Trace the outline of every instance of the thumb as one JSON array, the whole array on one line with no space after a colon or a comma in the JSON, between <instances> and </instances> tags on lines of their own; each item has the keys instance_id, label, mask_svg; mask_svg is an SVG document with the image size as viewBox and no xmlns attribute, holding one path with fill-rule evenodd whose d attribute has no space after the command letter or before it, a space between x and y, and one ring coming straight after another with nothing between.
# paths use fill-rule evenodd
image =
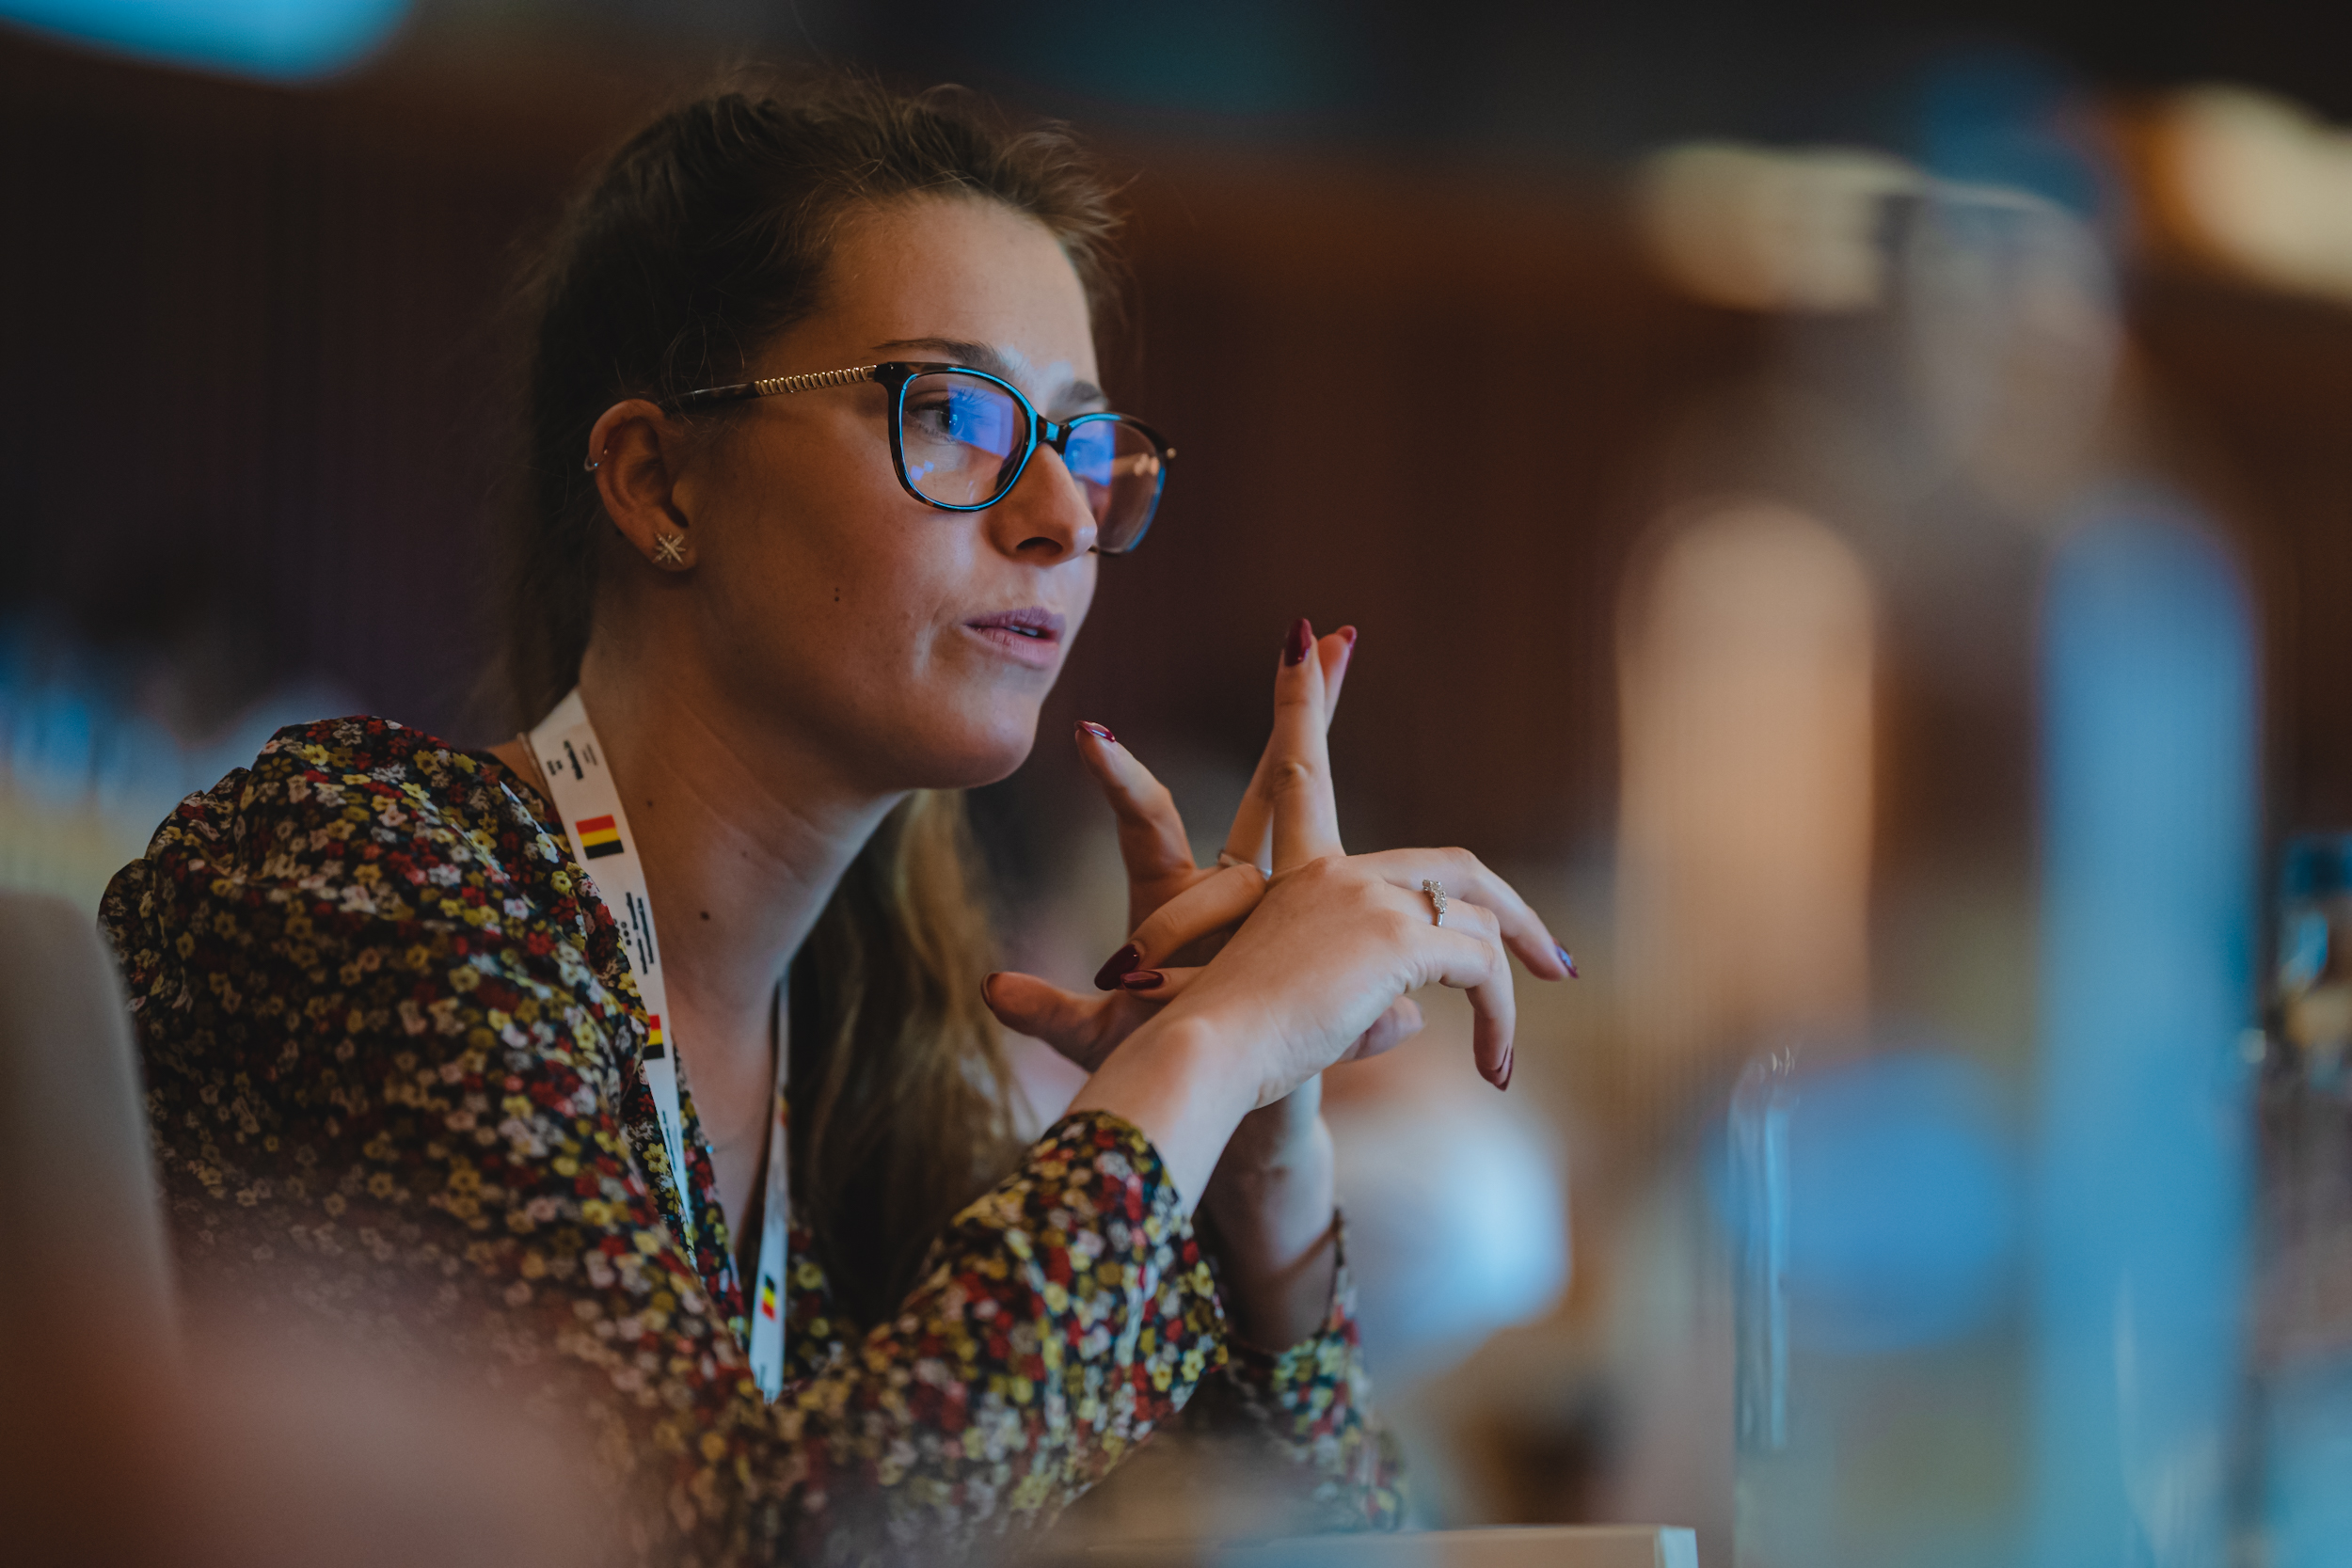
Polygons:
<instances>
[{"instance_id":1,"label":"thumb","mask_svg":"<svg viewBox=\"0 0 2352 1568\"><path fill-rule=\"evenodd\" d=\"M1106 1011L1124 997L1122 993L1085 996L1063 990L1038 977L1018 972L1001 972L990 974L983 983L983 1000L999 1022L1009 1030L1040 1039L1089 1072L1099 1067L1099 1043L1105 1034Z\"/></svg>"}]
</instances>

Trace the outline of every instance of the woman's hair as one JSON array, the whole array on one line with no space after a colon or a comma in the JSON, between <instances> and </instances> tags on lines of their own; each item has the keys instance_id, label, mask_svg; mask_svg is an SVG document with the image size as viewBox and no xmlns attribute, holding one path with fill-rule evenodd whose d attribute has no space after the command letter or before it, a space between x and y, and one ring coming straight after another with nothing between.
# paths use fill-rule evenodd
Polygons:
<instances>
[{"instance_id":1,"label":"woman's hair","mask_svg":"<svg viewBox=\"0 0 2352 1568\"><path fill-rule=\"evenodd\" d=\"M927 195L960 194L998 202L1044 225L1070 259L1099 318L1111 294L1107 246L1118 225L1109 186L1086 150L1057 125L1014 126L960 88L904 94L847 75L795 82L749 78L667 112L627 143L577 196L526 277L525 488L513 518L503 629L505 685L520 722L532 722L576 684L613 533L582 460L594 423L612 404L747 379L749 362L773 336L819 309L833 239L855 209ZM809 1222L845 1304L870 1319L895 1307L944 1222L999 1175L1008 1161L1008 1070L980 991L993 948L973 879L969 833L961 793L919 792L894 811L845 876L796 962L790 1002L795 1212Z\"/></svg>"}]
</instances>

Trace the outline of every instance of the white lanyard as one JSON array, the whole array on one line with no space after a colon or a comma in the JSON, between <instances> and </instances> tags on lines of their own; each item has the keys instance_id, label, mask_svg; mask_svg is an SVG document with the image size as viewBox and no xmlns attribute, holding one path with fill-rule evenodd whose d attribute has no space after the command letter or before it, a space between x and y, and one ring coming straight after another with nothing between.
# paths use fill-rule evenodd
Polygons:
<instances>
[{"instance_id":1,"label":"white lanyard","mask_svg":"<svg viewBox=\"0 0 2352 1568\"><path fill-rule=\"evenodd\" d=\"M528 736L578 862L589 871L618 925L649 1023L641 1063L668 1153L673 1186L690 1253L694 1243L675 1041L665 1032L666 987L644 872L623 806L578 689L574 689ZM780 1032L775 1043L776 1073L768 1150L763 1232L755 1278L747 1302L750 1329L749 1354L755 1381L771 1401L782 1390L784 1363L784 1275L787 1265L789 1208L786 1086L787 1055ZM784 1004L781 989L777 1001L779 1022Z\"/></svg>"}]
</instances>

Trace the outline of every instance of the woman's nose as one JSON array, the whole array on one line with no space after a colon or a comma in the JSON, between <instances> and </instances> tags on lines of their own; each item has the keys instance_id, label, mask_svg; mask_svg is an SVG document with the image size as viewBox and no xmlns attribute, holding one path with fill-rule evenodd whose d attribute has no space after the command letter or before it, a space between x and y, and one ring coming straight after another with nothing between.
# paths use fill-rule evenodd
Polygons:
<instances>
[{"instance_id":1,"label":"woman's nose","mask_svg":"<svg viewBox=\"0 0 2352 1568\"><path fill-rule=\"evenodd\" d=\"M986 513L994 543L1007 553L1041 565L1088 555L1094 548L1097 528L1090 506L1058 453L1041 443L1010 494Z\"/></svg>"}]
</instances>

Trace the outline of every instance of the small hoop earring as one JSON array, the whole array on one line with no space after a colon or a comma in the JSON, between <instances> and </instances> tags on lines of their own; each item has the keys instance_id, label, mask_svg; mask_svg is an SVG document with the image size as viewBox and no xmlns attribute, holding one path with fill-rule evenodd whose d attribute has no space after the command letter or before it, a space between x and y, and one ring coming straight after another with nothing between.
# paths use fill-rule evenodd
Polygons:
<instances>
[{"instance_id":1,"label":"small hoop earring","mask_svg":"<svg viewBox=\"0 0 2352 1568\"><path fill-rule=\"evenodd\" d=\"M657 533L653 548L653 559L658 565L672 568L683 568L686 563L684 547L685 534L665 530Z\"/></svg>"}]
</instances>

